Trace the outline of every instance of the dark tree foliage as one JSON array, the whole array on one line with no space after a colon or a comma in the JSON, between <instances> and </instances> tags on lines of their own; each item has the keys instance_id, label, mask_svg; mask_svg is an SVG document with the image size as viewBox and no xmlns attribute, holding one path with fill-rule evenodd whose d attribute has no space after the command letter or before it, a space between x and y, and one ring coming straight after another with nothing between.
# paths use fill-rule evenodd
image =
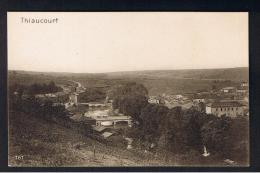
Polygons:
<instances>
[{"instance_id":1,"label":"dark tree foliage","mask_svg":"<svg viewBox=\"0 0 260 173\"><path fill-rule=\"evenodd\" d=\"M110 92L109 97L113 99L113 108L115 109L119 109L119 112L131 116L134 120L134 122L139 122L140 124L141 118L140 119L141 109L145 107L148 103L147 98L148 92L146 88L141 84L133 83L128 83L126 84L117 86L112 90Z\"/></svg>"},{"instance_id":2,"label":"dark tree foliage","mask_svg":"<svg viewBox=\"0 0 260 173\"><path fill-rule=\"evenodd\" d=\"M141 84L133 82L130 82L125 84L119 85L118 85L113 88L108 92L108 96L112 99L118 99L120 97L124 96L135 95L148 96L148 90Z\"/></svg>"},{"instance_id":3,"label":"dark tree foliage","mask_svg":"<svg viewBox=\"0 0 260 173\"><path fill-rule=\"evenodd\" d=\"M24 93L26 89L26 87L25 86L20 84L14 83L14 84L9 86L9 97L14 95L15 91L16 92L18 97L21 98Z\"/></svg>"},{"instance_id":4,"label":"dark tree foliage","mask_svg":"<svg viewBox=\"0 0 260 173\"><path fill-rule=\"evenodd\" d=\"M230 125L229 129L227 132L226 137L227 135L226 144L226 148L225 153L226 151L226 156L229 157L233 158L236 160L240 160L246 163L248 162L249 156L249 123L248 119L244 117L239 117L241 118L232 119Z\"/></svg>"},{"instance_id":5,"label":"dark tree foliage","mask_svg":"<svg viewBox=\"0 0 260 173\"><path fill-rule=\"evenodd\" d=\"M40 94L53 93L57 92L62 91L62 88L57 86L56 85L52 80L49 84L41 84L35 83L29 86L27 90L27 93L31 95Z\"/></svg>"},{"instance_id":6,"label":"dark tree foliage","mask_svg":"<svg viewBox=\"0 0 260 173\"><path fill-rule=\"evenodd\" d=\"M205 113L206 108L206 104L202 102L198 103L198 111L202 113Z\"/></svg>"},{"instance_id":7,"label":"dark tree foliage","mask_svg":"<svg viewBox=\"0 0 260 173\"><path fill-rule=\"evenodd\" d=\"M29 96L31 97L21 99L13 97L9 100L10 105L9 109L15 114L17 111L18 115L23 115L18 113L22 113L38 118L43 119L49 122L56 123L65 127L73 130L78 133L80 133L84 135L89 135L93 134L91 128L90 124L87 124L83 122L76 122L71 119L67 116L67 112L64 106L60 105L53 105L53 102L49 100L44 100L46 101L39 100L33 96ZM15 122L16 117L13 117L12 117ZM57 139L52 139L55 140Z\"/></svg>"},{"instance_id":8,"label":"dark tree foliage","mask_svg":"<svg viewBox=\"0 0 260 173\"><path fill-rule=\"evenodd\" d=\"M231 142L229 138L228 132L230 129L231 124L231 120L230 118L225 116L221 116L221 117L214 120L212 120L204 124L201 130L202 141L203 145L207 146L208 149L224 156L227 156L229 153L230 145L229 147L229 142Z\"/></svg>"},{"instance_id":9,"label":"dark tree foliage","mask_svg":"<svg viewBox=\"0 0 260 173\"><path fill-rule=\"evenodd\" d=\"M22 99L17 97L12 97L9 99L10 107L11 110L17 111L32 115L37 117L46 119L50 120L53 117L65 117L66 113L65 107L61 105L54 106L52 101L48 100L42 101L39 100L33 96L28 96L30 97Z\"/></svg>"},{"instance_id":10,"label":"dark tree foliage","mask_svg":"<svg viewBox=\"0 0 260 173\"><path fill-rule=\"evenodd\" d=\"M147 104L141 111L141 116L140 114L141 121L140 125L142 129L143 133L148 141L152 141L159 137L161 132L160 131L160 124L162 124L168 112L168 108L167 108L163 106L152 104Z\"/></svg>"},{"instance_id":11,"label":"dark tree foliage","mask_svg":"<svg viewBox=\"0 0 260 173\"><path fill-rule=\"evenodd\" d=\"M167 130L166 128L167 140L169 141L169 145L173 147L169 148L169 150L173 151L174 153L183 152L181 151L185 150L187 141L186 129L187 117L184 115L182 110L181 107L177 107L170 109L167 115L167 119L164 121L167 121Z\"/></svg>"},{"instance_id":12,"label":"dark tree foliage","mask_svg":"<svg viewBox=\"0 0 260 173\"><path fill-rule=\"evenodd\" d=\"M204 116L206 116L195 110L191 110L187 113L189 114L189 119L186 125L187 137L187 145L194 148L195 149L199 150L202 149L202 143L201 132L201 128L205 120Z\"/></svg>"},{"instance_id":13,"label":"dark tree foliage","mask_svg":"<svg viewBox=\"0 0 260 173\"><path fill-rule=\"evenodd\" d=\"M141 109L147 105L147 98L145 96L139 95L131 95L127 96L124 96L116 100L119 100L118 105L119 103L119 111L126 115L127 115L131 116L134 120L139 122L140 123L142 121L140 117L141 111Z\"/></svg>"},{"instance_id":14,"label":"dark tree foliage","mask_svg":"<svg viewBox=\"0 0 260 173\"><path fill-rule=\"evenodd\" d=\"M103 90L94 88L87 88L87 90L85 92L80 94L79 97L78 96L80 102L87 102L100 101L104 101L106 97L106 93Z\"/></svg>"}]
</instances>

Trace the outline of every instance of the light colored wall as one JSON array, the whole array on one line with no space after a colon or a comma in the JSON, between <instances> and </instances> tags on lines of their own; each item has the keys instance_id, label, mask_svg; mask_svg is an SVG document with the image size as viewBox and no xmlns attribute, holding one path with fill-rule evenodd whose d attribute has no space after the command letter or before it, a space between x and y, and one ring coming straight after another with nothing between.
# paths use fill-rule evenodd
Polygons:
<instances>
[{"instance_id":1,"label":"light colored wall","mask_svg":"<svg viewBox=\"0 0 260 173\"><path fill-rule=\"evenodd\" d=\"M212 108L208 106L206 106L206 112L207 114L211 114L212 112Z\"/></svg>"},{"instance_id":2,"label":"light colored wall","mask_svg":"<svg viewBox=\"0 0 260 173\"><path fill-rule=\"evenodd\" d=\"M70 95L70 99L73 103L77 104L77 96L75 95Z\"/></svg>"},{"instance_id":3,"label":"light colored wall","mask_svg":"<svg viewBox=\"0 0 260 173\"><path fill-rule=\"evenodd\" d=\"M232 107L226 108L228 107L222 108L222 112L220 106L219 108L211 108L211 110L212 114L213 114L220 117L221 115L226 114L228 116L233 118L238 116L239 115L243 115L243 109L242 107ZM233 110L231 109L233 108Z\"/></svg>"}]
</instances>

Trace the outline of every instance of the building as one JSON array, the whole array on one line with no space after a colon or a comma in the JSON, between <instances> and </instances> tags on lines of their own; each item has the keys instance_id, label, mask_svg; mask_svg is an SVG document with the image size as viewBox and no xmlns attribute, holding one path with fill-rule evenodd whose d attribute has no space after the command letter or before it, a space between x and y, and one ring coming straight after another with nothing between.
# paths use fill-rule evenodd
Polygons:
<instances>
[{"instance_id":1,"label":"building","mask_svg":"<svg viewBox=\"0 0 260 173\"><path fill-rule=\"evenodd\" d=\"M248 87L249 86L247 82L242 82L241 85L241 87Z\"/></svg>"},{"instance_id":2,"label":"building","mask_svg":"<svg viewBox=\"0 0 260 173\"><path fill-rule=\"evenodd\" d=\"M219 117L223 115L225 115L233 118L238 116L239 115L244 115L244 110L243 105L238 102L233 101L229 101L227 102L217 102L211 103L207 105L206 106L206 113L209 114L213 114Z\"/></svg>"},{"instance_id":3,"label":"building","mask_svg":"<svg viewBox=\"0 0 260 173\"><path fill-rule=\"evenodd\" d=\"M57 97L56 94L50 93L44 95L47 97L56 98Z\"/></svg>"},{"instance_id":4,"label":"building","mask_svg":"<svg viewBox=\"0 0 260 173\"><path fill-rule=\"evenodd\" d=\"M160 104L161 103L161 99L157 98L154 96L150 96L148 100L149 103L154 104Z\"/></svg>"},{"instance_id":5,"label":"building","mask_svg":"<svg viewBox=\"0 0 260 173\"><path fill-rule=\"evenodd\" d=\"M205 103L205 99L203 98L195 98L194 100L193 98L193 103L198 103L196 104L203 102L201 103Z\"/></svg>"},{"instance_id":6,"label":"building","mask_svg":"<svg viewBox=\"0 0 260 173\"><path fill-rule=\"evenodd\" d=\"M239 88L235 91L238 93L244 94L247 93L248 90L244 88Z\"/></svg>"},{"instance_id":7,"label":"building","mask_svg":"<svg viewBox=\"0 0 260 173\"><path fill-rule=\"evenodd\" d=\"M125 124L129 126L130 127L132 127L132 120L130 116L120 115L122 116L108 116L98 117L94 117L92 118L96 120L96 126L115 126L120 123L125 122Z\"/></svg>"},{"instance_id":8,"label":"building","mask_svg":"<svg viewBox=\"0 0 260 173\"><path fill-rule=\"evenodd\" d=\"M232 93L236 92L236 88L234 87L224 87L226 88L222 88L221 91L225 93Z\"/></svg>"},{"instance_id":9,"label":"building","mask_svg":"<svg viewBox=\"0 0 260 173\"><path fill-rule=\"evenodd\" d=\"M182 99L184 97L181 95L175 95L175 98L178 99Z\"/></svg>"},{"instance_id":10,"label":"building","mask_svg":"<svg viewBox=\"0 0 260 173\"><path fill-rule=\"evenodd\" d=\"M69 98L69 102L75 105L77 105L78 101L77 96L79 95L77 93L74 93L70 94Z\"/></svg>"}]
</instances>

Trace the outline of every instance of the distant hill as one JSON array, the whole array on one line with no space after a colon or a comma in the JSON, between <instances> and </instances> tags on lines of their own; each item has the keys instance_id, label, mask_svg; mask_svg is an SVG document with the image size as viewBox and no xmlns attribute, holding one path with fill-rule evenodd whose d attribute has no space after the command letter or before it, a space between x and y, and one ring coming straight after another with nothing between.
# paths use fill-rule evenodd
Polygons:
<instances>
[{"instance_id":1,"label":"distant hill","mask_svg":"<svg viewBox=\"0 0 260 173\"><path fill-rule=\"evenodd\" d=\"M9 71L9 75L11 75L15 73L19 74L28 75L39 75L43 76L62 77L90 77L113 78L119 78L123 77L132 78L165 78L198 79L212 79L229 80L248 81L249 77L249 68L247 67L239 67L238 68L234 68L212 69L196 69L174 70L157 70L135 71L112 72L106 73L80 73L58 72L44 72L22 71L17 71L11 70Z\"/></svg>"},{"instance_id":2,"label":"distant hill","mask_svg":"<svg viewBox=\"0 0 260 173\"><path fill-rule=\"evenodd\" d=\"M142 71L117 72L105 73L54 73L18 71L9 71L9 84L16 83L31 84L36 82L39 83L46 83L52 80L59 84L62 83L62 80L74 80L79 82L86 87L92 87L103 88L106 90L115 85L124 83L129 81L134 82L142 83L148 90L150 95L156 95L165 93L168 94L177 94L211 90L214 85L218 88L229 86L234 86L238 85L242 81L248 81L249 75L249 69L246 67L242 67L240 68L212 69L202 69L180 70L164 70Z\"/></svg>"},{"instance_id":3,"label":"distant hill","mask_svg":"<svg viewBox=\"0 0 260 173\"><path fill-rule=\"evenodd\" d=\"M214 79L227 80L228 80L248 81L249 75L249 71L248 67L241 67L237 68L233 68L215 69L197 69L177 70L161 70L141 71L117 72L108 73L106 74L110 77L121 77L140 78L164 78L191 79L211 79L216 80Z\"/></svg>"}]
</instances>

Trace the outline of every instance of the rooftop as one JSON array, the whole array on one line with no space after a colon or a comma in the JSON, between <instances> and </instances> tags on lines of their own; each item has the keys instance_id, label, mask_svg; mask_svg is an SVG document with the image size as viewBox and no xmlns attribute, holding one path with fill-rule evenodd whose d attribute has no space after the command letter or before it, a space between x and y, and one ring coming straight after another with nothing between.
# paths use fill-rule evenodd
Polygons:
<instances>
[{"instance_id":1,"label":"rooftop","mask_svg":"<svg viewBox=\"0 0 260 173\"><path fill-rule=\"evenodd\" d=\"M235 87L225 87L221 89L227 89L225 90L231 89L235 89Z\"/></svg>"},{"instance_id":2,"label":"rooftop","mask_svg":"<svg viewBox=\"0 0 260 173\"><path fill-rule=\"evenodd\" d=\"M131 120L131 117L127 116L107 116L105 117L99 117L101 118L97 117L93 117L93 119L98 120L102 120L100 121L104 120L102 121L109 120L107 121L112 120Z\"/></svg>"},{"instance_id":3,"label":"rooftop","mask_svg":"<svg viewBox=\"0 0 260 173\"><path fill-rule=\"evenodd\" d=\"M93 126L93 130L100 132L101 132L107 129L107 127L101 126Z\"/></svg>"}]
</instances>

